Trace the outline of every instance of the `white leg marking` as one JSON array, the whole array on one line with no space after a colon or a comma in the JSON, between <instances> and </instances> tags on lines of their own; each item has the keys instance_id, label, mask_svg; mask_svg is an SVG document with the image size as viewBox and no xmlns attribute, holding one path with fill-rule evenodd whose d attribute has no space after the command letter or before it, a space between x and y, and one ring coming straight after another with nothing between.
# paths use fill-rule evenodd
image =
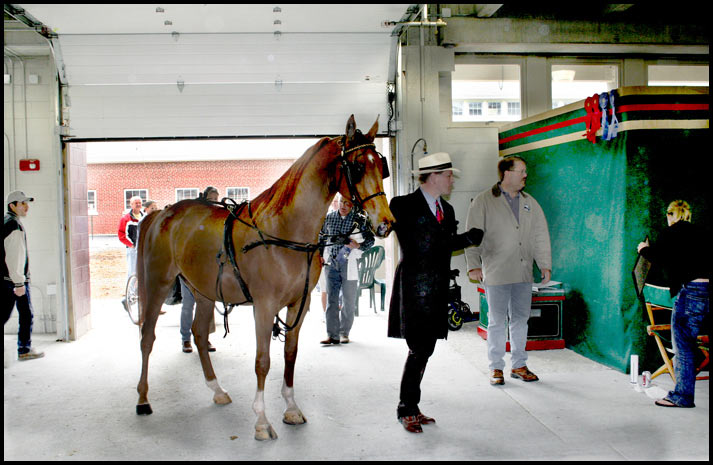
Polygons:
<instances>
[{"instance_id":1,"label":"white leg marking","mask_svg":"<svg viewBox=\"0 0 713 465\"><path fill-rule=\"evenodd\" d=\"M281 391L282 395L286 402L286 410L296 409L297 407L296 403L294 399L294 388L288 387L283 381L283 385Z\"/></svg>"},{"instance_id":2,"label":"white leg marking","mask_svg":"<svg viewBox=\"0 0 713 465\"><path fill-rule=\"evenodd\" d=\"M228 394L218 383L217 378L212 380L206 380L206 383L209 388L214 391L214 395L213 399L215 403L220 404L227 404L232 402Z\"/></svg>"},{"instance_id":3,"label":"white leg marking","mask_svg":"<svg viewBox=\"0 0 713 465\"><path fill-rule=\"evenodd\" d=\"M283 380L283 386L281 392L286 404L286 408L284 415L283 422L287 424L294 425L302 424L307 421L303 414L297 405L294 396L294 388L288 387Z\"/></svg>"},{"instance_id":4,"label":"white leg marking","mask_svg":"<svg viewBox=\"0 0 713 465\"><path fill-rule=\"evenodd\" d=\"M268 421L265 414L264 391L257 390L253 406L253 410L257 416L257 420L255 426L255 440L272 440L277 439L277 435L275 431Z\"/></svg>"}]
</instances>

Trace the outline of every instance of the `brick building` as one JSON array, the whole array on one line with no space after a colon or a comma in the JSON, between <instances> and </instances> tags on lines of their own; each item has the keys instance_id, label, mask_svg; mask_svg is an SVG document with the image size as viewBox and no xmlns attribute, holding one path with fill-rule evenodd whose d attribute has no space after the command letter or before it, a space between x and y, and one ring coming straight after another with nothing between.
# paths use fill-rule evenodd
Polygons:
<instances>
[{"instance_id":1,"label":"brick building","mask_svg":"<svg viewBox=\"0 0 713 465\"><path fill-rule=\"evenodd\" d=\"M93 163L87 164L87 185L90 220L90 234L116 234L120 217L128 209L128 199L133 195L139 195L144 199L155 200L161 208L184 198L194 198L209 185L217 187L221 198L229 196L237 200L243 198L253 198L269 187L291 166L295 159L263 159L259 160L227 160Z\"/></svg>"}]
</instances>

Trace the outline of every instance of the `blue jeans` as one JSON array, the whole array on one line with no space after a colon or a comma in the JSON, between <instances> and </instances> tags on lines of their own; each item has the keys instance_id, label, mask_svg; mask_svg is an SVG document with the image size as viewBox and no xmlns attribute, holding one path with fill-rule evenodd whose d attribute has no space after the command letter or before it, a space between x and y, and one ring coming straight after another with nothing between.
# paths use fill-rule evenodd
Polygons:
<instances>
[{"instance_id":1,"label":"blue jeans","mask_svg":"<svg viewBox=\"0 0 713 465\"><path fill-rule=\"evenodd\" d=\"M683 286L676 298L672 315L672 331L675 356L673 361L676 380L675 390L669 392L667 398L672 402L682 407L695 407L694 401L696 369L694 356L698 350L697 338L706 325L709 312L709 283L703 282L689 282Z\"/></svg>"},{"instance_id":2,"label":"blue jeans","mask_svg":"<svg viewBox=\"0 0 713 465\"><path fill-rule=\"evenodd\" d=\"M127 255L127 278L136 273L137 251L136 247L126 247Z\"/></svg>"},{"instance_id":3,"label":"blue jeans","mask_svg":"<svg viewBox=\"0 0 713 465\"><path fill-rule=\"evenodd\" d=\"M25 284L25 296L18 297L14 292L14 284L8 281L4 281L3 292L4 320L4 325L9 319L16 305L19 314L18 329L18 340L17 344L18 350L18 354L21 355L29 352L31 348L31 336L33 324L33 312L30 294L30 287L28 283Z\"/></svg>"},{"instance_id":4,"label":"blue jeans","mask_svg":"<svg viewBox=\"0 0 713 465\"><path fill-rule=\"evenodd\" d=\"M327 285L327 292L328 300L326 312L326 325L327 333L330 338L339 340L340 334L348 337L353 324L356 308L357 288L358 280L347 280L347 263L345 262L325 266ZM343 296L343 304L340 311L339 299L341 289Z\"/></svg>"},{"instance_id":5,"label":"blue jeans","mask_svg":"<svg viewBox=\"0 0 713 465\"><path fill-rule=\"evenodd\" d=\"M195 303L195 298L189 289L185 284L182 278L180 279L182 306L180 322L180 331L182 342L190 341L191 335L191 327L193 322Z\"/></svg>"}]
</instances>

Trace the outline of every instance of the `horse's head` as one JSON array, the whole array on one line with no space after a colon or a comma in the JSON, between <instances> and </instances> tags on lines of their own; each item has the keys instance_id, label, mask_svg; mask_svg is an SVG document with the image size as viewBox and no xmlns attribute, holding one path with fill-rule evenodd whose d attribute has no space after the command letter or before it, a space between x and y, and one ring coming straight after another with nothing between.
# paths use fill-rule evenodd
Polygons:
<instances>
[{"instance_id":1,"label":"horse's head","mask_svg":"<svg viewBox=\"0 0 713 465\"><path fill-rule=\"evenodd\" d=\"M374 139L378 129L378 119L367 134L363 134L356 127L354 118L352 114L347 123L345 135L342 141L342 150L338 171L341 171L337 188L342 195L352 201L354 208L364 210L368 216L374 233L379 237L387 237L395 220L390 210L383 187L383 179L389 176L389 172L386 158L376 151Z\"/></svg>"}]
</instances>

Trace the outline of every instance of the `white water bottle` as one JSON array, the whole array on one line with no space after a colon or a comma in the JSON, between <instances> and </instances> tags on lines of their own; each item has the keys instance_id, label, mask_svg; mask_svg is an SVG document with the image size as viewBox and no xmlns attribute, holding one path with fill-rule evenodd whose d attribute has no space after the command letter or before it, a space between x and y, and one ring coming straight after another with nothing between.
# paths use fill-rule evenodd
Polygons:
<instances>
[{"instance_id":1,"label":"white water bottle","mask_svg":"<svg viewBox=\"0 0 713 465\"><path fill-rule=\"evenodd\" d=\"M634 354L635 355L631 355L630 381L631 384L638 384L638 362L639 360L638 355Z\"/></svg>"}]
</instances>

